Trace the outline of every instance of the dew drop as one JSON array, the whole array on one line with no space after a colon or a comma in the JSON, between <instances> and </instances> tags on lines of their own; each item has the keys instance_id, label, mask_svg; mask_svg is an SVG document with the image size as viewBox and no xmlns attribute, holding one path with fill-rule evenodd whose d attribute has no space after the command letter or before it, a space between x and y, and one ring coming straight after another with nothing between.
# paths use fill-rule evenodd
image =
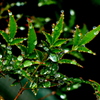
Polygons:
<instances>
[{"instance_id":1,"label":"dew drop","mask_svg":"<svg viewBox=\"0 0 100 100\"><path fill-rule=\"evenodd\" d=\"M41 2L40 2L38 3L38 7L40 7L44 4Z\"/></svg>"},{"instance_id":2,"label":"dew drop","mask_svg":"<svg viewBox=\"0 0 100 100\"><path fill-rule=\"evenodd\" d=\"M64 49L64 53L68 53L69 51L69 49Z\"/></svg>"},{"instance_id":3,"label":"dew drop","mask_svg":"<svg viewBox=\"0 0 100 100\"><path fill-rule=\"evenodd\" d=\"M7 46L7 49L10 50L13 48L11 46Z\"/></svg>"},{"instance_id":4,"label":"dew drop","mask_svg":"<svg viewBox=\"0 0 100 100\"><path fill-rule=\"evenodd\" d=\"M59 11L62 13L64 13L64 10Z\"/></svg>"},{"instance_id":5,"label":"dew drop","mask_svg":"<svg viewBox=\"0 0 100 100\"><path fill-rule=\"evenodd\" d=\"M22 30L25 30L25 27L22 26L18 29Z\"/></svg>"},{"instance_id":6,"label":"dew drop","mask_svg":"<svg viewBox=\"0 0 100 100\"><path fill-rule=\"evenodd\" d=\"M44 47L45 52L46 51L50 51L49 50L47 47Z\"/></svg>"},{"instance_id":7,"label":"dew drop","mask_svg":"<svg viewBox=\"0 0 100 100\"><path fill-rule=\"evenodd\" d=\"M17 14L16 17L19 18L21 17L21 14Z\"/></svg>"},{"instance_id":8,"label":"dew drop","mask_svg":"<svg viewBox=\"0 0 100 100\"><path fill-rule=\"evenodd\" d=\"M21 6L21 3L20 2L16 2L16 6Z\"/></svg>"},{"instance_id":9,"label":"dew drop","mask_svg":"<svg viewBox=\"0 0 100 100\"><path fill-rule=\"evenodd\" d=\"M36 42L35 40L34 45L37 45L37 41Z\"/></svg>"},{"instance_id":10,"label":"dew drop","mask_svg":"<svg viewBox=\"0 0 100 100\"><path fill-rule=\"evenodd\" d=\"M70 91L72 89L69 87L67 87L67 90Z\"/></svg>"},{"instance_id":11,"label":"dew drop","mask_svg":"<svg viewBox=\"0 0 100 100\"><path fill-rule=\"evenodd\" d=\"M68 31L68 27L65 27L64 30L65 32Z\"/></svg>"},{"instance_id":12,"label":"dew drop","mask_svg":"<svg viewBox=\"0 0 100 100\"><path fill-rule=\"evenodd\" d=\"M26 60L27 61L24 61L23 65L25 66L23 67L27 67L32 65L32 62L30 60Z\"/></svg>"},{"instance_id":13,"label":"dew drop","mask_svg":"<svg viewBox=\"0 0 100 100\"><path fill-rule=\"evenodd\" d=\"M98 34L98 30L97 32L94 32L94 35L97 35Z\"/></svg>"},{"instance_id":14,"label":"dew drop","mask_svg":"<svg viewBox=\"0 0 100 100\"><path fill-rule=\"evenodd\" d=\"M0 53L0 58L1 60L2 56Z\"/></svg>"},{"instance_id":15,"label":"dew drop","mask_svg":"<svg viewBox=\"0 0 100 100\"><path fill-rule=\"evenodd\" d=\"M11 55L12 53L12 51L8 50L7 53Z\"/></svg>"},{"instance_id":16,"label":"dew drop","mask_svg":"<svg viewBox=\"0 0 100 100\"><path fill-rule=\"evenodd\" d=\"M59 78L60 77L60 73L58 73L54 75L55 78Z\"/></svg>"},{"instance_id":17,"label":"dew drop","mask_svg":"<svg viewBox=\"0 0 100 100\"><path fill-rule=\"evenodd\" d=\"M74 83L73 88L76 89L82 85L80 84L75 84Z\"/></svg>"},{"instance_id":18,"label":"dew drop","mask_svg":"<svg viewBox=\"0 0 100 100\"><path fill-rule=\"evenodd\" d=\"M50 18L48 16L46 19L45 17L45 22L49 22L50 20Z\"/></svg>"},{"instance_id":19,"label":"dew drop","mask_svg":"<svg viewBox=\"0 0 100 100\"><path fill-rule=\"evenodd\" d=\"M53 61L53 62L57 62L58 60L58 58L56 54L50 54L49 59Z\"/></svg>"},{"instance_id":20,"label":"dew drop","mask_svg":"<svg viewBox=\"0 0 100 100\"><path fill-rule=\"evenodd\" d=\"M70 13L70 15L73 15L71 16L75 15L74 9L73 11L71 8Z\"/></svg>"},{"instance_id":21,"label":"dew drop","mask_svg":"<svg viewBox=\"0 0 100 100\"><path fill-rule=\"evenodd\" d=\"M12 15L12 12L7 13L10 15Z\"/></svg>"},{"instance_id":22,"label":"dew drop","mask_svg":"<svg viewBox=\"0 0 100 100\"><path fill-rule=\"evenodd\" d=\"M24 60L23 59L23 57L22 56L18 56L17 60L20 61Z\"/></svg>"},{"instance_id":23,"label":"dew drop","mask_svg":"<svg viewBox=\"0 0 100 100\"><path fill-rule=\"evenodd\" d=\"M62 99L66 99L66 94L61 94L60 97Z\"/></svg>"},{"instance_id":24,"label":"dew drop","mask_svg":"<svg viewBox=\"0 0 100 100\"><path fill-rule=\"evenodd\" d=\"M91 27L94 29L97 27L95 26Z\"/></svg>"}]
</instances>

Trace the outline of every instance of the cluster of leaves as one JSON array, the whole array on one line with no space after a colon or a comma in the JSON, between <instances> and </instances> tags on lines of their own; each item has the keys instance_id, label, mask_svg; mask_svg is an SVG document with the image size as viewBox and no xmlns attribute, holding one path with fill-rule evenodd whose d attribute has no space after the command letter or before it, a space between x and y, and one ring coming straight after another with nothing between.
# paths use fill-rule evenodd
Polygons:
<instances>
[{"instance_id":1,"label":"cluster of leaves","mask_svg":"<svg viewBox=\"0 0 100 100\"><path fill-rule=\"evenodd\" d=\"M97 82L90 80L91 81L86 81L82 79L78 78L70 78L63 74L59 72L59 68L60 64L71 64L76 65L80 67L82 67L77 61L65 58L64 59L64 55L69 54L74 56L80 59L81 60L83 59L82 56L81 52L87 52L85 53L95 54L95 53L88 49L85 45L91 41L99 32L100 30L100 26L95 27L94 29L88 32L86 26L84 25L82 29L79 29L79 28L78 24L73 32L73 37L71 38L60 38L60 36L63 32L64 24L64 13L63 11L60 17L60 18L57 23L52 25L52 33L47 33L43 31L43 35L45 36L46 40L41 40L41 43L38 43L38 41L37 36L32 23L30 19L27 19L28 23L28 37L24 38L19 38L15 37L15 36L17 32L17 24L11 11L9 10L8 9L9 18L8 31L10 31L6 33L5 31L1 30L0 29L0 34L6 42L6 44L0 44L0 77L2 77L6 75L8 75L16 80L12 85L14 85L20 83L25 77L29 83L29 87L34 93L36 95L39 88L48 88L56 86L60 86L64 85L64 86L59 93L59 90L57 93L62 99L66 99L66 95L62 93L65 91L68 91L76 89L81 86L81 82L82 83L90 84L94 89L97 96L98 98L100 95L100 86ZM21 51L21 54L17 56L16 57L13 53L12 47L15 46ZM24 41L26 41L26 45L25 46ZM68 27L70 28L72 25Z\"/></svg>"}]
</instances>

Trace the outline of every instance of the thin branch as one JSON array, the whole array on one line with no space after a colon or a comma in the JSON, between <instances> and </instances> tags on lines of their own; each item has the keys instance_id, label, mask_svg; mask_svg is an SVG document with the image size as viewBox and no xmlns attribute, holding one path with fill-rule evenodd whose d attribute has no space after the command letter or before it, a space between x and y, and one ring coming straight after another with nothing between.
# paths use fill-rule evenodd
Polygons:
<instances>
[{"instance_id":1,"label":"thin branch","mask_svg":"<svg viewBox=\"0 0 100 100\"><path fill-rule=\"evenodd\" d=\"M19 99L18 98L22 93L25 89L25 88L28 83L27 81L25 84L20 90L17 95L14 99L15 100Z\"/></svg>"}]
</instances>

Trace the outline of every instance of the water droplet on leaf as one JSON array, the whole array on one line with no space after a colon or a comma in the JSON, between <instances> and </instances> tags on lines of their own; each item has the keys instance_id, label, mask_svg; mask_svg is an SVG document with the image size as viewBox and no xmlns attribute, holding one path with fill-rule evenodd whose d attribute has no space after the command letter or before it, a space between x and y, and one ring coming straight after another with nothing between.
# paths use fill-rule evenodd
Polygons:
<instances>
[{"instance_id":1,"label":"water droplet on leaf","mask_svg":"<svg viewBox=\"0 0 100 100\"><path fill-rule=\"evenodd\" d=\"M2 56L0 53L0 58L1 60Z\"/></svg>"},{"instance_id":2,"label":"water droplet on leaf","mask_svg":"<svg viewBox=\"0 0 100 100\"><path fill-rule=\"evenodd\" d=\"M24 61L23 65L25 66L23 67L27 67L32 65L32 62L30 60L26 60L27 61Z\"/></svg>"},{"instance_id":3,"label":"water droplet on leaf","mask_svg":"<svg viewBox=\"0 0 100 100\"><path fill-rule=\"evenodd\" d=\"M75 15L74 9L73 11L71 8L70 13L70 15L73 15L71 16Z\"/></svg>"},{"instance_id":4,"label":"water droplet on leaf","mask_svg":"<svg viewBox=\"0 0 100 100\"><path fill-rule=\"evenodd\" d=\"M97 35L98 34L98 30L97 32L94 32L94 35Z\"/></svg>"},{"instance_id":5,"label":"water droplet on leaf","mask_svg":"<svg viewBox=\"0 0 100 100\"><path fill-rule=\"evenodd\" d=\"M58 60L58 58L56 54L50 54L49 59L53 61L53 62L57 62Z\"/></svg>"},{"instance_id":6,"label":"water droplet on leaf","mask_svg":"<svg viewBox=\"0 0 100 100\"><path fill-rule=\"evenodd\" d=\"M60 97L62 99L66 99L66 94L61 94Z\"/></svg>"},{"instance_id":7,"label":"water droplet on leaf","mask_svg":"<svg viewBox=\"0 0 100 100\"><path fill-rule=\"evenodd\" d=\"M24 60L23 59L23 57L22 56L18 56L17 60L20 61Z\"/></svg>"}]
</instances>

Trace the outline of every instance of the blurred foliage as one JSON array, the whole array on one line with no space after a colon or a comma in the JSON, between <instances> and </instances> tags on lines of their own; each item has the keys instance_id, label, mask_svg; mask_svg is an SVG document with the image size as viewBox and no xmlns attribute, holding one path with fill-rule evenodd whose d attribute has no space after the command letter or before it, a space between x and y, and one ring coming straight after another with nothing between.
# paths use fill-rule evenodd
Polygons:
<instances>
[{"instance_id":1,"label":"blurred foliage","mask_svg":"<svg viewBox=\"0 0 100 100\"><path fill-rule=\"evenodd\" d=\"M81 60L84 60L82 53L83 52L95 55L97 54L92 51L85 46L91 41L98 35L100 30L100 26L98 26L94 28L90 31L89 32L85 23L81 29L77 24L73 30L73 27L75 23L75 13L73 9L70 10L70 17L68 25L64 22L64 12L65 11L61 10L61 14L59 20L55 23L57 24L52 23L52 31L49 33L46 31L44 25L51 20L49 17L45 18L38 17L32 16L28 16L26 25L28 28L28 32L27 37L18 37L16 36L18 29L23 30L27 27L22 26L18 27L17 22L24 15L16 15L17 19L15 17L9 9L13 6L20 6L25 4L27 2L23 3L18 2L16 3L9 4L5 7L1 9L1 14L0 18L7 18L8 16L3 16L2 14L6 11L8 10L8 14L9 16L8 27L4 30L0 30L0 35L2 36L6 43L4 45L1 40L0 47L0 77L5 77L3 76L8 75L11 77L15 79L16 80L12 83L12 87L13 86L17 84L20 84L23 79L26 78L27 80L26 84L22 86L21 85L21 89L17 95L14 100L16 100L20 96L23 91L27 89L31 89L35 96L36 95L37 95L38 90L41 88L49 88L57 86L59 86L60 87L49 95L52 95L57 94L61 99L66 100L67 100L67 96L65 92L67 91L71 91L80 87L82 83L89 84L94 88L95 92L97 98L100 98L100 84L92 80L84 80L81 78L72 78L68 77L62 73L59 72L59 67L64 64L65 67L68 64L75 65L82 68L84 67L80 64L74 59L69 59L64 55L68 55L73 56ZM38 6L40 7L46 5L56 4L57 2L58 1L50 0L39 0L38 2ZM17 56L13 53L13 49L14 45L18 49L15 49L20 51L21 52ZM41 33L41 34L44 38L45 39L40 38L40 40L38 40L37 33ZM29 88L26 88L27 84L29 84ZM35 31L35 28L38 28L38 31Z\"/></svg>"}]
</instances>

